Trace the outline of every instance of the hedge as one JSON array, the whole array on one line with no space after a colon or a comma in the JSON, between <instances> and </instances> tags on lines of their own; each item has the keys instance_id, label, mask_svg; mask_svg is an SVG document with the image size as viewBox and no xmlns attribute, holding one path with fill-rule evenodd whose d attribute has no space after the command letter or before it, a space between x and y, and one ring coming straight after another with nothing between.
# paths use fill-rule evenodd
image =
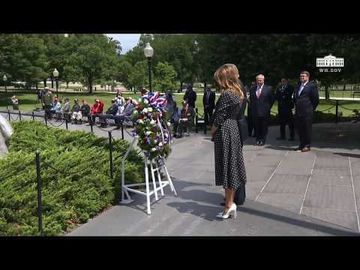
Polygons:
<instances>
[{"instance_id":1,"label":"hedge","mask_svg":"<svg viewBox=\"0 0 360 270\"><path fill-rule=\"evenodd\" d=\"M43 197L43 220L44 234L49 236L60 235L70 231L78 225L86 222L106 208L116 203L115 198L118 193L121 174L121 158L129 147L129 143L123 140L115 141L113 145L114 169L114 181L109 176L109 149L108 138L99 138L94 135L80 131L73 132L44 126L42 123L34 121L13 122L14 133L10 141L9 154L4 158L0 159L0 235L38 235L37 206L37 186L35 162L35 152L38 148L41 153L41 175L43 183L42 193ZM136 151L132 149L125 164L125 173L129 182L142 182L144 177L143 159Z\"/></svg>"}]
</instances>

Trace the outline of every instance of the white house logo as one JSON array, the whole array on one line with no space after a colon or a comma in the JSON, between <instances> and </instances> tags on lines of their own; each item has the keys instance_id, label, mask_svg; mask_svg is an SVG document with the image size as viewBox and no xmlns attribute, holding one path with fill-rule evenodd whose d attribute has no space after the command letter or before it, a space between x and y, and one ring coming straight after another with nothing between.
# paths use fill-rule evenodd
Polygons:
<instances>
[{"instance_id":1,"label":"white house logo","mask_svg":"<svg viewBox=\"0 0 360 270\"><path fill-rule=\"evenodd\" d=\"M341 70L341 68L332 68L335 67L344 67L344 58L338 58L330 54L331 55L326 56L323 58L316 58L316 67L319 67L319 71L322 72L340 72ZM322 67L326 67L327 68L322 68Z\"/></svg>"}]
</instances>

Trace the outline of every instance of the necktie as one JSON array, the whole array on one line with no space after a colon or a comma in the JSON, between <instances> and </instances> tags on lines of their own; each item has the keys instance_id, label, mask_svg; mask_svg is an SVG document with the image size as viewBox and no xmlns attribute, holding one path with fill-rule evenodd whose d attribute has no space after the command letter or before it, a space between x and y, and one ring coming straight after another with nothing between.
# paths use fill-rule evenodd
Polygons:
<instances>
[{"instance_id":1,"label":"necktie","mask_svg":"<svg viewBox=\"0 0 360 270\"><path fill-rule=\"evenodd\" d=\"M261 93L261 89L259 86L256 91L256 95L258 99Z\"/></svg>"},{"instance_id":2,"label":"necktie","mask_svg":"<svg viewBox=\"0 0 360 270\"><path fill-rule=\"evenodd\" d=\"M301 93L304 87L304 83L303 85L302 83L299 89L298 95L300 96Z\"/></svg>"}]
</instances>

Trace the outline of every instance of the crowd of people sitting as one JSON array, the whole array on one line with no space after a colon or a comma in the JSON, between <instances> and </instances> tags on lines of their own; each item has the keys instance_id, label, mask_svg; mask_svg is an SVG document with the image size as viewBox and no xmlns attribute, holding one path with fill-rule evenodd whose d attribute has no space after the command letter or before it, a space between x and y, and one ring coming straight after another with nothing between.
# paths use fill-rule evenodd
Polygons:
<instances>
[{"instance_id":1,"label":"crowd of people sitting","mask_svg":"<svg viewBox=\"0 0 360 270\"><path fill-rule=\"evenodd\" d=\"M115 128L119 129L122 123L127 121L130 122L131 115L136 106L137 102L130 97L124 98L121 92L117 92L116 96L111 101L111 106L104 112L104 102L97 98L96 98L94 103L91 107L84 98L82 101L80 106L78 98L73 100L73 105L71 106L69 98L64 98L64 103L57 95L53 96L51 91L46 87L40 97L38 97L42 104L45 114L48 119L62 120L63 119L75 124L81 124L84 122L88 122L90 126L98 124L102 127L107 127L111 119L117 127Z\"/></svg>"},{"instance_id":2,"label":"crowd of people sitting","mask_svg":"<svg viewBox=\"0 0 360 270\"><path fill-rule=\"evenodd\" d=\"M94 103L91 107L84 98L83 100L74 99L72 105L69 98L60 99L57 95L53 95L49 88L46 88L38 93L38 98L41 103L46 115L48 119L65 120L73 124L81 124L86 122L90 125L98 125L101 127L106 127L110 125L115 125L118 130L122 124L133 126L131 116L137 104L136 100L129 97L124 97L119 90L111 101L110 107L105 111L104 102L98 98L94 99ZM167 105L167 120L171 123L173 136L175 138L180 138L184 136L189 136L193 126L194 128L196 92L189 86L183 98L178 106L170 91L166 93ZM141 95L146 94L147 90L142 87Z\"/></svg>"}]
</instances>

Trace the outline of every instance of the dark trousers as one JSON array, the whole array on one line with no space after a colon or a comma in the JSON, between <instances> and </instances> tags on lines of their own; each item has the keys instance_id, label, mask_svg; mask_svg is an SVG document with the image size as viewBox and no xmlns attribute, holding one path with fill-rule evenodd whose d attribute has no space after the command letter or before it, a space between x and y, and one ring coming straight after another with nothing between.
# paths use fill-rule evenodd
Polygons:
<instances>
[{"instance_id":1,"label":"dark trousers","mask_svg":"<svg viewBox=\"0 0 360 270\"><path fill-rule=\"evenodd\" d=\"M255 117L255 129L256 141L261 141L264 143L265 143L267 134L268 132L268 117Z\"/></svg>"},{"instance_id":2,"label":"dark trousers","mask_svg":"<svg viewBox=\"0 0 360 270\"><path fill-rule=\"evenodd\" d=\"M101 125L107 125L107 120L105 119L114 119L115 124L119 126L120 125L120 121L119 117L115 116L111 114L102 114L104 115L99 115L99 121Z\"/></svg>"},{"instance_id":3,"label":"dark trousers","mask_svg":"<svg viewBox=\"0 0 360 270\"><path fill-rule=\"evenodd\" d=\"M102 114L91 114L88 116L89 122L90 123L95 124L96 118L97 117L99 117L100 120L100 115Z\"/></svg>"},{"instance_id":4,"label":"dark trousers","mask_svg":"<svg viewBox=\"0 0 360 270\"><path fill-rule=\"evenodd\" d=\"M245 118L247 119L248 131L249 136L253 136L252 135L254 129L253 120L252 116L248 114L249 115Z\"/></svg>"},{"instance_id":5,"label":"dark trousers","mask_svg":"<svg viewBox=\"0 0 360 270\"><path fill-rule=\"evenodd\" d=\"M299 148L310 147L311 142L312 124L312 116L302 117L298 117L297 115L296 120L296 127L299 137L300 145L299 143Z\"/></svg>"},{"instance_id":6,"label":"dark trousers","mask_svg":"<svg viewBox=\"0 0 360 270\"><path fill-rule=\"evenodd\" d=\"M290 138L294 138L295 134L294 125L294 119L292 113L288 113L290 114L279 114L280 130L280 134L281 138L285 138L286 130L286 125L290 126L289 127L290 134Z\"/></svg>"},{"instance_id":7,"label":"dark trousers","mask_svg":"<svg viewBox=\"0 0 360 270\"><path fill-rule=\"evenodd\" d=\"M213 108L204 108L204 120L206 125L212 124L208 122L212 119L213 112Z\"/></svg>"},{"instance_id":8,"label":"dark trousers","mask_svg":"<svg viewBox=\"0 0 360 270\"><path fill-rule=\"evenodd\" d=\"M190 106L189 107L189 113L192 115L189 117L188 128L188 132L193 129L194 125L195 126L194 122L195 118L195 113L196 115L195 108Z\"/></svg>"},{"instance_id":9,"label":"dark trousers","mask_svg":"<svg viewBox=\"0 0 360 270\"><path fill-rule=\"evenodd\" d=\"M47 119L51 119L52 118L51 109L52 106L50 105L45 105L44 108Z\"/></svg>"}]
</instances>

